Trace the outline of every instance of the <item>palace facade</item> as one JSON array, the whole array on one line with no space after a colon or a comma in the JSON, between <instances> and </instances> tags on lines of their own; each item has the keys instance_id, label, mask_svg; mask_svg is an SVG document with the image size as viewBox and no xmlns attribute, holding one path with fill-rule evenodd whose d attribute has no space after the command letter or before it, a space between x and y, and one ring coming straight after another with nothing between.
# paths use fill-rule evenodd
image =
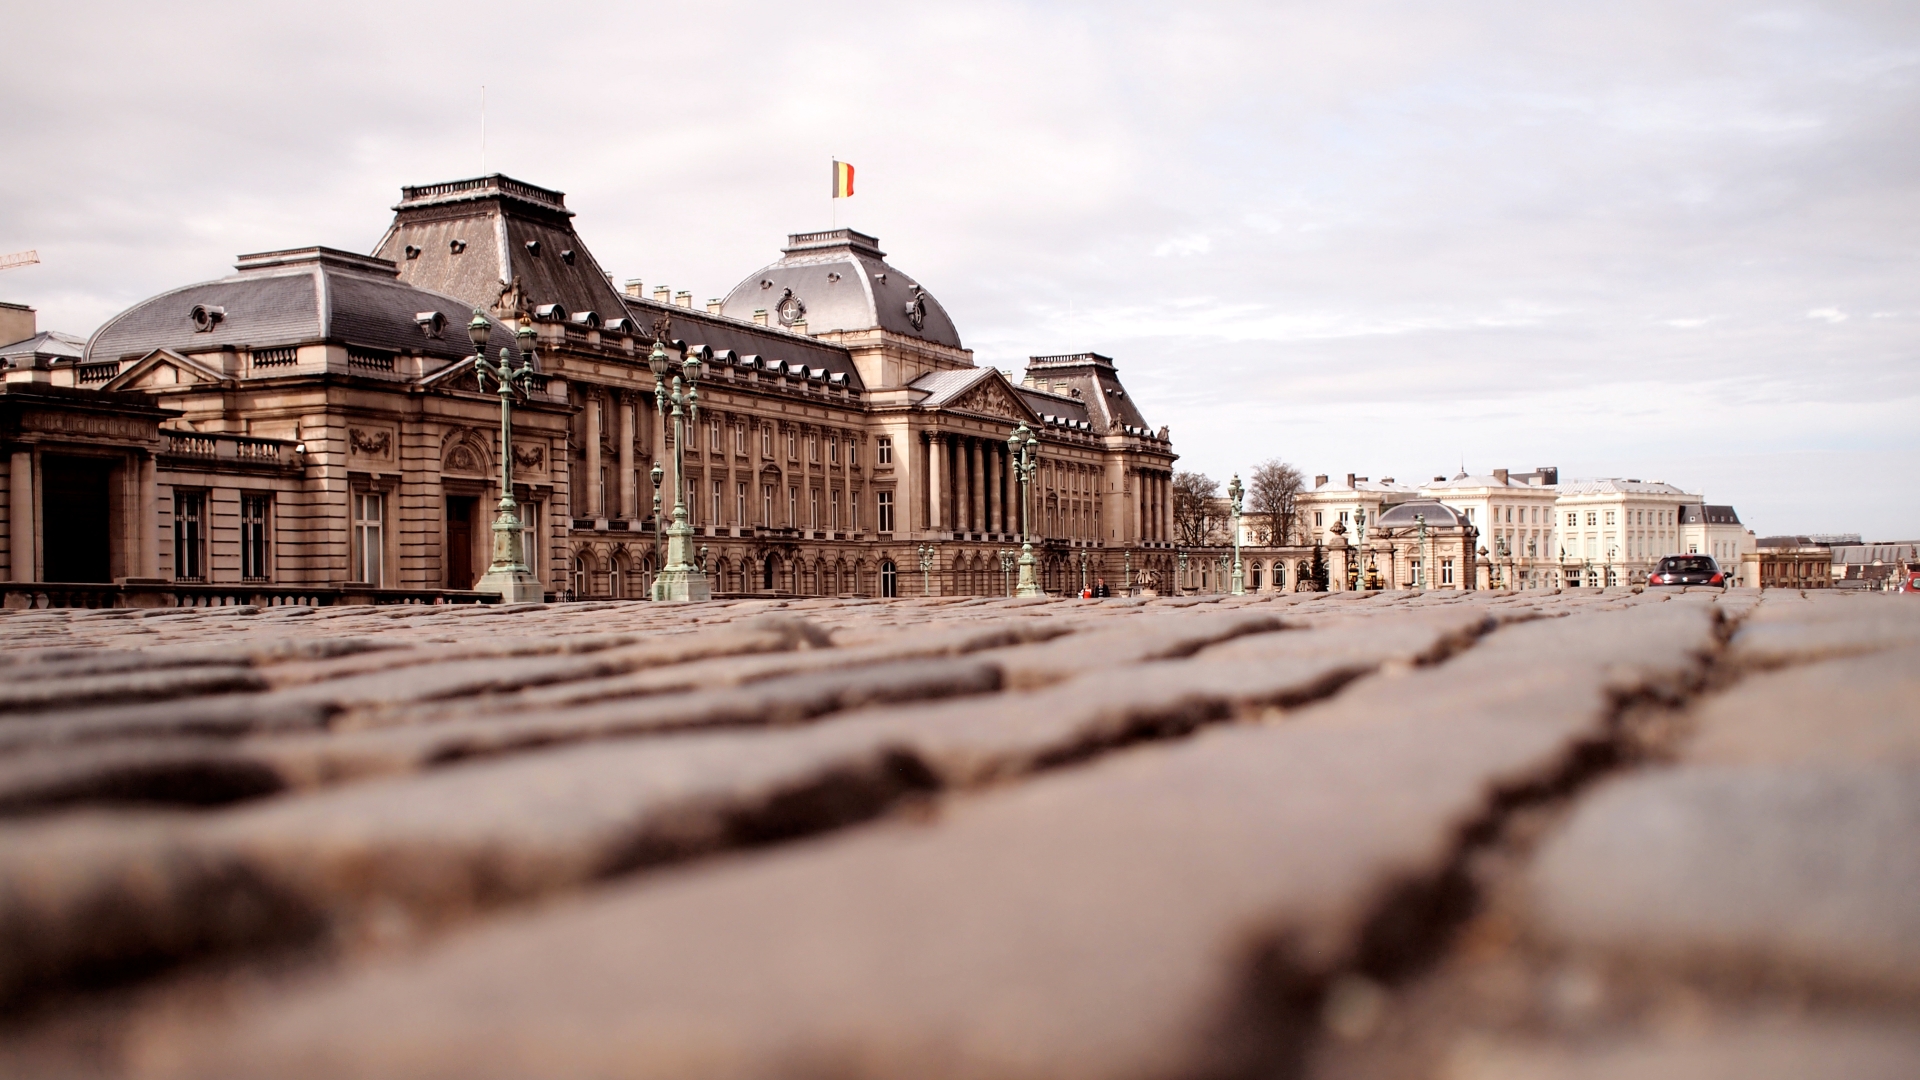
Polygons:
<instances>
[{"instance_id":1,"label":"palace facade","mask_svg":"<svg viewBox=\"0 0 1920 1080\"><path fill-rule=\"evenodd\" d=\"M645 597L661 557L660 517L670 516L675 492L657 488L675 441L647 361L654 342L703 361L698 414L679 444L694 540L716 593L802 595L1002 595L1025 517L1006 439L1023 422L1043 440L1030 513L1043 584L1051 593L1076 589L1083 562L1108 578L1173 571L1170 434L1153 429L1123 387L1112 359L1092 353L1031 358L1020 382L974 362L949 314L925 286L887 261L875 238L847 229L790 236L781 256L699 310L688 294L615 287L576 232L562 193L496 175L404 189L390 226L368 256L315 247L241 256L234 275L165 292L107 321L80 354L8 371L9 386L128 413L138 433L97 452L9 432L5 572L12 582L127 579L263 594L312 589L461 594L486 571L502 454L511 454L529 561L550 597ZM536 378L515 411L512 446L499 445L499 400L476 383L465 326L477 308L489 319L489 353L517 353L516 328L532 325ZM81 565L46 557L72 519L60 478L82 457L111 543Z\"/></svg>"}]
</instances>

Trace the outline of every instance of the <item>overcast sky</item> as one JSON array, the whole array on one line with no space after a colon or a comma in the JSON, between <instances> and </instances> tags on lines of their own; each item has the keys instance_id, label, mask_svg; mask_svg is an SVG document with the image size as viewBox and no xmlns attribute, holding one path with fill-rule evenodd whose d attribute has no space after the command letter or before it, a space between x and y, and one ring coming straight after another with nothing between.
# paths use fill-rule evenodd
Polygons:
<instances>
[{"instance_id":1,"label":"overcast sky","mask_svg":"<svg viewBox=\"0 0 1920 1080\"><path fill-rule=\"evenodd\" d=\"M1111 356L1151 423L1170 425L1184 465L1220 478L1276 455L1312 472L1401 479L1558 464L1563 475L1659 478L1734 506L1757 532L1861 531L1876 539L1920 537L1920 142L1920 4L1609 3L1033 4L373 4L33 4L10 10L1 88L0 253L36 247L44 264L0 273L0 298L35 305L43 327L82 333L155 291L227 274L236 253L317 243L370 251L402 186L481 172L481 84L487 85L486 168L565 191L587 245L614 275L715 297L775 257L786 233L827 226L829 159L855 163L859 193L837 210L943 301L981 364L1018 369L1027 355L1094 349Z\"/></svg>"}]
</instances>

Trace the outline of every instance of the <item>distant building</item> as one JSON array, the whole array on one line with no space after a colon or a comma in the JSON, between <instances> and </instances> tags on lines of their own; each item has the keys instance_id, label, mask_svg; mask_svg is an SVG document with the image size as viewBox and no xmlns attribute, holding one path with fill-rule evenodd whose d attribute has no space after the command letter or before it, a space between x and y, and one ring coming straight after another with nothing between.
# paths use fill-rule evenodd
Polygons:
<instances>
[{"instance_id":1,"label":"distant building","mask_svg":"<svg viewBox=\"0 0 1920 1080\"><path fill-rule=\"evenodd\" d=\"M1841 543L1832 545L1830 573L1836 588L1882 591L1895 587L1905 578L1907 566L1920 565L1920 541L1905 542Z\"/></svg>"},{"instance_id":2,"label":"distant building","mask_svg":"<svg viewBox=\"0 0 1920 1080\"><path fill-rule=\"evenodd\" d=\"M1502 468L1487 475L1468 475L1464 470L1450 480L1439 476L1421 490L1425 496L1461 511L1480 534L1480 543L1487 553L1490 587L1522 589L1553 588L1561 584L1562 565L1554 542L1558 469L1544 468L1518 475Z\"/></svg>"},{"instance_id":3,"label":"distant building","mask_svg":"<svg viewBox=\"0 0 1920 1080\"><path fill-rule=\"evenodd\" d=\"M1750 581L1762 588L1822 589L1833 587L1834 552L1830 545L1814 541L1810 536L1766 536L1758 539L1754 550L1746 554L1743 569L1743 583Z\"/></svg>"}]
</instances>

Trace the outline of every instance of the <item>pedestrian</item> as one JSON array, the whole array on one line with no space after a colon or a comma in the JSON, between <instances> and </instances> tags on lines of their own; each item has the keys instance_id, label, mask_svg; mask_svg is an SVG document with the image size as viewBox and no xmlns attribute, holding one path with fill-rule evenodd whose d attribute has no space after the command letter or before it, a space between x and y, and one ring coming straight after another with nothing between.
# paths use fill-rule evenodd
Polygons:
<instances>
[{"instance_id":1,"label":"pedestrian","mask_svg":"<svg viewBox=\"0 0 1920 1080\"><path fill-rule=\"evenodd\" d=\"M1091 593L1093 598L1111 598L1112 592L1103 577L1097 577Z\"/></svg>"}]
</instances>

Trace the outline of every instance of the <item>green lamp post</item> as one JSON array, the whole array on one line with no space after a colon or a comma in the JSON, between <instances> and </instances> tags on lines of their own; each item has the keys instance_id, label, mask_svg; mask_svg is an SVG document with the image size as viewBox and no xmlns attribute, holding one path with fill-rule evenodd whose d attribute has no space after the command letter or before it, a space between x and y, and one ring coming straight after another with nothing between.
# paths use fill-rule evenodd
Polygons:
<instances>
[{"instance_id":1,"label":"green lamp post","mask_svg":"<svg viewBox=\"0 0 1920 1080\"><path fill-rule=\"evenodd\" d=\"M1232 515L1232 531L1234 548L1230 591L1232 595L1245 595L1245 576L1242 558L1240 533L1244 490L1236 472L1232 478L1228 490Z\"/></svg>"},{"instance_id":2,"label":"green lamp post","mask_svg":"<svg viewBox=\"0 0 1920 1080\"><path fill-rule=\"evenodd\" d=\"M708 349L704 346L686 352L677 372L671 372L671 361L665 344L656 340L648 362L655 379L656 406L664 421L670 412L673 442L670 482L673 501L665 564L654 584L654 600L703 601L712 598L706 574L695 561L692 547L684 468L684 446L686 434L698 421L698 383Z\"/></svg>"},{"instance_id":3,"label":"green lamp post","mask_svg":"<svg viewBox=\"0 0 1920 1080\"><path fill-rule=\"evenodd\" d=\"M1180 596L1187 585L1188 565L1188 553L1183 550L1177 551L1178 577L1175 584L1175 594Z\"/></svg>"},{"instance_id":4,"label":"green lamp post","mask_svg":"<svg viewBox=\"0 0 1920 1080\"><path fill-rule=\"evenodd\" d=\"M1004 548L997 551L1003 575L1003 594L1012 596L1012 583L1011 574L1016 564L1017 554L1013 549Z\"/></svg>"},{"instance_id":5,"label":"green lamp post","mask_svg":"<svg viewBox=\"0 0 1920 1080\"><path fill-rule=\"evenodd\" d=\"M477 385L485 393L489 381L495 385L500 402L501 494L493 527L492 557L487 573L473 586L476 591L498 593L505 603L539 602L545 598L541 583L526 562L522 527L513 493L512 407L516 397L524 398L534 373L532 364L534 332L530 325L521 326L518 334L519 358L516 364L506 346L500 349L497 363L490 362L484 352L493 325L481 309L476 308L467 330L475 349L474 366Z\"/></svg>"},{"instance_id":6,"label":"green lamp post","mask_svg":"<svg viewBox=\"0 0 1920 1080\"><path fill-rule=\"evenodd\" d=\"M1009 460L1021 490L1022 506L1021 534L1022 542L1016 595L1022 597L1045 597L1045 593L1037 581L1031 541L1032 524L1031 492L1033 480L1038 467L1040 442L1039 437L1021 422L1008 438Z\"/></svg>"},{"instance_id":7,"label":"green lamp post","mask_svg":"<svg viewBox=\"0 0 1920 1080\"><path fill-rule=\"evenodd\" d=\"M923 575L923 596L930 596L930 572L936 556L936 549L930 545L923 544L917 546L919 567Z\"/></svg>"},{"instance_id":8,"label":"green lamp post","mask_svg":"<svg viewBox=\"0 0 1920 1080\"><path fill-rule=\"evenodd\" d=\"M661 488L663 483L664 471L660 463L656 461L649 472L653 490L652 504L653 510L652 518L654 537L654 546L653 569L656 581L662 565L662 546L664 539L664 530L662 518L662 503Z\"/></svg>"}]
</instances>

